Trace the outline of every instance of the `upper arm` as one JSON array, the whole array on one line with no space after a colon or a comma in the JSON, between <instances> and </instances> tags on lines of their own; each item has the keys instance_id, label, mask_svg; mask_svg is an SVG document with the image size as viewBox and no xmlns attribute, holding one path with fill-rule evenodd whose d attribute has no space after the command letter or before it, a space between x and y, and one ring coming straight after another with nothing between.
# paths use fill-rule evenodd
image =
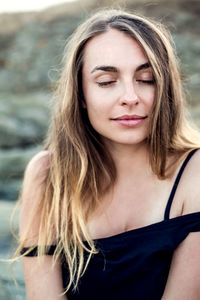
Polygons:
<instances>
[{"instance_id":1,"label":"upper arm","mask_svg":"<svg viewBox=\"0 0 200 300\"><path fill-rule=\"evenodd\" d=\"M52 256L46 255L43 259L40 264L37 257L23 257L22 260L23 265L24 275L26 286L26 300L42 300L46 299L51 300L67 300L67 296L60 294L64 292L63 287L61 270L61 266L59 260L53 267L53 260Z\"/></svg>"},{"instance_id":2,"label":"upper arm","mask_svg":"<svg viewBox=\"0 0 200 300\"><path fill-rule=\"evenodd\" d=\"M24 179L21 197L22 205L20 219L20 238L22 242L25 236L27 237L24 244L25 247L37 245L41 213L41 209L42 201L45 190L45 181L49 166L50 159L48 151L42 151L34 156L29 163L26 169ZM39 261L38 257L23 257L22 260L26 288L27 300L41 300L45 299L52 300L67 300L66 296L59 296L63 291L61 268L60 262L58 260L53 267L53 257L49 255L46 255Z\"/></svg>"},{"instance_id":3,"label":"upper arm","mask_svg":"<svg viewBox=\"0 0 200 300\"><path fill-rule=\"evenodd\" d=\"M200 232L194 232L189 234L185 240L181 243L175 251L173 256L169 274L164 294L163 295L162 300L199 300L200 298Z\"/></svg>"},{"instance_id":4,"label":"upper arm","mask_svg":"<svg viewBox=\"0 0 200 300\"><path fill-rule=\"evenodd\" d=\"M191 232L179 246L178 246L173 255L167 283L162 299L165 300L200 300L200 232ZM183 214L189 214L195 212L200 212L200 151L197 151L189 163L184 175L182 185L183 196L185 196L185 199L183 207Z\"/></svg>"},{"instance_id":5,"label":"upper arm","mask_svg":"<svg viewBox=\"0 0 200 300\"><path fill-rule=\"evenodd\" d=\"M24 236L28 235L29 240L26 241L25 246L29 246L37 244L37 236L40 223L40 216L41 210L40 210L42 203L43 195L45 191L45 181L49 166L49 162L50 160L48 151L41 151L32 158L27 167L25 171L23 184L21 196L21 211L20 216L19 229L20 239L23 240Z\"/></svg>"}]
</instances>

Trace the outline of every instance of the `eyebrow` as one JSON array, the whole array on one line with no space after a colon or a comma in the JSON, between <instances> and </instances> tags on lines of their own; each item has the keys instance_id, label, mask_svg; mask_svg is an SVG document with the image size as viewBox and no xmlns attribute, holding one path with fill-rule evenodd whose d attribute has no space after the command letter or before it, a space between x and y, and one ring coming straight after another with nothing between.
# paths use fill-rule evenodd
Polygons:
<instances>
[{"instance_id":1,"label":"eyebrow","mask_svg":"<svg viewBox=\"0 0 200 300\"><path fill-rule=\"evenodd\" d=\"M146 69L150 68L151 66L149 62L148 62L146 63L145 63L141 65L136 68L136 72Z\"/></svg>"},{"instance_id":2,"label":"eyebrow","mask_svg":"<svg viewBox=\"0 0 200 300\"><path fill-rule=\"evenodd\" d=\"M117 73L118 71L118 69L116 67L112 66L108 66L102 65L104 66L96 66L91 72L91 73L95 73L94 72L99 70L108 72L112 72Z\"/></svg>"},{"instance_id":3,"label":"eyebrow","mask_svg":"<svg viewBox=\"0 0 200 300\"><path fill-rule=\"evenodd\" d=\"M112 66L109 66L104 65L100 66L96 66L91 72L91 73L95 73L94 72L99 70L102 71L116 73L118 72L118 70L116 67ZM136 68L136 72L141 71L141 70L150 68L151 66L149 62L147 62L141 65Z\"/></svg>"}]
</instances>

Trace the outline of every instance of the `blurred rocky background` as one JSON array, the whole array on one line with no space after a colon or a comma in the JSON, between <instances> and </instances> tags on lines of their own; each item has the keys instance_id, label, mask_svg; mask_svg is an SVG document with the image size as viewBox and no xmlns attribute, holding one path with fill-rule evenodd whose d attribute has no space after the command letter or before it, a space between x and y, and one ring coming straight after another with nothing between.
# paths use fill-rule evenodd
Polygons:
<instances>
[{"instance_id":1,"label":"blurred rocky background","mask_svg":"<svg viewBox=\"0 0 200 300\"><path fill-rule=\"evenodd\" d=\"M133 10L159 20L168 26L172 33L178 54L187 92L188 107L195 124L200 128L200 103L199 99L200 89L200 0L159 0L132 0L116 1L80 0L52 7L39 12L0 14L0 257L8 258L15 246L9 232L9 217L19 193L25 167L30 158L41 149L43 140L49 123L49 101L59 75L63 51L67 38L81 21L92 11L100 7L120 7ZM14 266L15 276L18 281L18 287L13 284L7 263L0 262L0 300L25 299L23 277L20 263Z\"/></svg>"}]
</instances>

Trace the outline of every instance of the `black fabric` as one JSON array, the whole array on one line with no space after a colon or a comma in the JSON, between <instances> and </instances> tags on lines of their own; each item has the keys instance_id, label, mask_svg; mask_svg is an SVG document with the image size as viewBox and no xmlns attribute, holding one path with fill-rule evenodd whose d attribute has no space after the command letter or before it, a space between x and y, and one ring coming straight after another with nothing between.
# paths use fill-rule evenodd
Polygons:
<instances>
[{"instance_id":1,"label":"black fabric","mask_svg":"<svg viewBox=\"0 0 200 300\"><path fill-rule=\"evenodd\" d=\"M182 165L179 171L175 181L169 197L165 212L164 217L165 221L167 219L169 219L170 210L173 200L174 196L178 186L180 180L184 170L187 164L193 155L197 150L198 149L193 149L187 156Z\"/></svg>"},{"instance_id":2,"label":"black fabric","mask_svg":"<svg viewBox=\"0 0 200 300\"><path fill-rule=\"evenodd\" d=\"M31 251L29 247L25 247L21 250L20 254L22 255L26 254L24 255L30 257L37 256L38 254L38 248L36 245ZM52 245L48 248L48 252L47 250L46 255L53 255L55 251L56 247L56 245Z\"/></svg>"},{"instance_id":3,"label":"black fabric","mask_svg":"<svg viewBox=\"0 0 200 300\"><path fill-rule=\"evenodd\" d=\"M94 242L99 253L92 256L86 271L79 281L78 289L74 292L72 287L67 294L68 300L124 300L161 300L167 280L173 253L177 247L187 236L191 232L195 232L200 231L200 212L192 213L174 218L169 219L170 208L179 182L185 167L196 150L192 150L187 156L180 169L174 184L166 207L163 221L105 238L95 239ZM63 286L66 287L69 279L68 267L65 261L62 266ZM85 253L85 260L87 257L87 253Z\"/></svg>"},{"instance_id":4,"label":"black fabric","mask_svg":"<svg viewBox=\"0 0 200 300\"><path fill-rule=\"evenodd\" d=\"M124 299L129 300L160 300L163 294L167 280L173 253L177 247L187 236L191 232L200 231L200 212L192 213L174 218L169 219L170 208L179 182L185 167L196 150L192 150L189 154L181 166L169 197L164 216L164 220L153 224L109 237L94 240L96 247L100 253L93 255L84 275L81 278L77 290L74 292L72 287L67 294L68 300L120 300ZM63 264L62 270L64 287L66 287L69 277L67 265Z\"/></svg>"},{"instance_id":5,"label":"black fabric","mask_svg":"<svg viewBox=\"0 0 200 300\"><path fill-rule=\"evenodd\" d=\"M67 294L68 300L94 300L120 300L124 299L129 300L160 300L163 294L167 279L173 253L176 248L187 236L191 232L200 231L200 212L190 214L167 220L147 226L106 238L95 240L96 247L99 249L99 253L93 256L84 275L81 277L78 289L75 294L71 288ZM67 266L63 264L63 278L64 286L68 281L69 276Z\"/></svg>"}]
</instances>

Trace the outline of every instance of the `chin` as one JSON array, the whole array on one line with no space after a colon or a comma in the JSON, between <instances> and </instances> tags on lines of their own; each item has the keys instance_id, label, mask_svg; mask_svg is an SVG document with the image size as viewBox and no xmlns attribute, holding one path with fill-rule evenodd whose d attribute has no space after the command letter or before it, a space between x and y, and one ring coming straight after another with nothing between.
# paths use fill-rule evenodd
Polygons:
<instances>
[{"instance_id":1,"label":"chin","mask_svg":"<svg viewBox=\"0 0 200 300\"><path fill-rule=\"evenodd\" d=\"M137 146L146 144L147 139L146 135L145 137L131 137L123 138L125 137L121 138L110 138L104 137L104 140L110 144L123 145L131 146L137 145L139 145Z\"/></svg>"}]
</instances>

